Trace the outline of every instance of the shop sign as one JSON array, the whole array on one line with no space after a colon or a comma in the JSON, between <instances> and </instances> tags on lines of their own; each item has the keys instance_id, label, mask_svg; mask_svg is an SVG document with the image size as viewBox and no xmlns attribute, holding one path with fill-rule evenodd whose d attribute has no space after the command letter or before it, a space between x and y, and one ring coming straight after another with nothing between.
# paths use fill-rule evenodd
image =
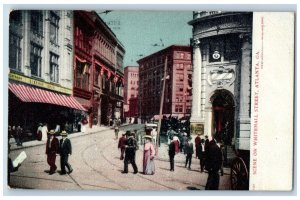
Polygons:
<instances>
[{"instance_id":1,"label":"shop sign","mask_svg":"<svg viewBox=\"0 0 300 200\"><path fill-rule=\"evenodd\" d=\"M59 86L49 83L48 83L41 81L37 80L27 77L14 73L10 72L9 75L9 79L21 82L32 85L43 88L55 91L62 93L68 94L72 94L72 90L64 87Z\"/></svg>"}]
</instances>

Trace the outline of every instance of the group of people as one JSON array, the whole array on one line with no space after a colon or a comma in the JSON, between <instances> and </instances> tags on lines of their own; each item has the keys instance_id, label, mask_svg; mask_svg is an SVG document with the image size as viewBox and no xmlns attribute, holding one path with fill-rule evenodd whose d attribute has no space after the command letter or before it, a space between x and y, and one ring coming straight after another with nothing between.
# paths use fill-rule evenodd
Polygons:
<instances>
[{"instance_id":1,"label":"group of people","mask_svg":"<svg viewBox=\"0 0 300 200\"><path fill-rule=\"evenodd\" d=\"M135 174L139 173L138 172L138 170L135 159L136 157L136 152L139 148L136 138L136 130L135 132L127 131L126 133L122 133L122 136L119 138L118 147L121 151L120 160L124 160L124 169L121 173L128 173L128 166L129 162L132 166ZM153 175L155 172L155 166L154 162L155 154L155 147L153 143L152 142L152 136L148 135L145 135L144 138L143 161L143 174L148 175Z\"/></svg>"},{"instance_id":2,"label":"group of people","mask_svg":"<svg viewBox=\"0 0 300 200\"><path fill-rule=\"evenodd\" d=\"M55 134L55 130L50 130L46 144L46 148L47 162L50 166L49 175L51 175L55 173L57 168L56 164L56 155L60 155L61 176L62 175L67 174L66 170L66 166L68 170L68 174L72 173L73 170L71 166L68 161L69 156L72 154L72 148L71 141L67 138L68 134L66 131L62 131L60 135L63 137L59 141Z\"/></svg>"},{"instance_id":3,"label":"group of people","mask_svg":"<svg viewBox=\"0 0 300 200\"><path fill-rule=\"evenodd\" d=\"M19 125L17 126L8 126L9 138L14 138L16 142L17 146L22 146L23 142L23 128Z\"/></svg>"}]
</instances>

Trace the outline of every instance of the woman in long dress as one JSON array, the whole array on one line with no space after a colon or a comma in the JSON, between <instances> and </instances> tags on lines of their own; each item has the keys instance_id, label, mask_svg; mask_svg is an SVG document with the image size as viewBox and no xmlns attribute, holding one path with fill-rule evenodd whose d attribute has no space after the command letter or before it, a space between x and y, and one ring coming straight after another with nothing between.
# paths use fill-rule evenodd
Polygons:
<instances>
[{"instance_id":1,"label":"woman in long dress","mask_svg":"<svg viewBox=\"0 0 300 200\"><path fill-rule=\"evenodd\" d=\"M154 162L155 150L154 146L151 141L152 141L152 137L148 135L146 135L145 138L144 150L143 159L143 173L146 175L153 175L155 172L155 166Z\"/></svg>"}]
</instances>

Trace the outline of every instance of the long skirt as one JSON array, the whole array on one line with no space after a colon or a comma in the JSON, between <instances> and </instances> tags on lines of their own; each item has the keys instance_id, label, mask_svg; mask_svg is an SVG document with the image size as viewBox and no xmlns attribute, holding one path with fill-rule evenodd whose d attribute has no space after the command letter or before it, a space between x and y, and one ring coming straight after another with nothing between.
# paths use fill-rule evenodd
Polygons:
<instances>
[{"instance_id":1,"label":"long skirt","mask_svg":"<svg viewBox=\"0 0 300 200\"><path fill-rule=\"evenodd\" d=\"M143 170L144 174L149 175L153 175L155 172L155 166L153 158L151 161L150 156L150 149L148 150L144 150L143 165Z\"/></svg>"}]
</instances>

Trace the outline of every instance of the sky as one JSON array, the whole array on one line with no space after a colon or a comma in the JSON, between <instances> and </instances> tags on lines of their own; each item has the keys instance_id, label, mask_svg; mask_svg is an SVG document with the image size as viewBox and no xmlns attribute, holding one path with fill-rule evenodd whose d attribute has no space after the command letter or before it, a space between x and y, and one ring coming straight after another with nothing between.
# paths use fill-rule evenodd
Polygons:
<instances>
[{"instance_id":1,"label":"sky","mask_svg":"<svg viewBox=\"0 0 300 200\"><path fill-rule=\"evenodd\" d=\"M190 11L112 11L106 14L102 11L97 11L100 17L104 20L124 46L126 51L124 59L124 67L129 66L138 66L136 61L151 54L174 44L183 45L189 45L192 34L192 26L188 25L187 23L192 20L193 13Z\"/></svg>"}]
</instances>

